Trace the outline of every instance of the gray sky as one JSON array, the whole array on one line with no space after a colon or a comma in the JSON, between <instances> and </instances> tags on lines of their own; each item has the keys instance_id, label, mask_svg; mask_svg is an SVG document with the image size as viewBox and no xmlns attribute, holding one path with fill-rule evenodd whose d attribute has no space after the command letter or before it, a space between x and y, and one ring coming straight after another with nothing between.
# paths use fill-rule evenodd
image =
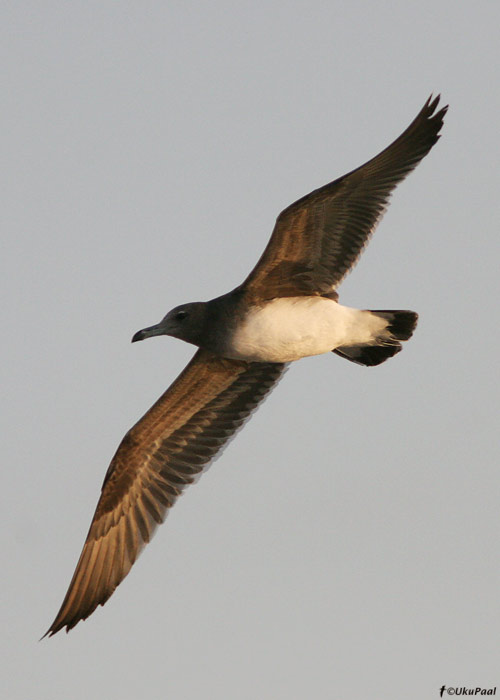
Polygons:
<instances>
[{"instance_id":1,"label":"gray sky","mask_svg":"<svg viewBox=\"0 0 500 700\"><path fill-rule=\"evenodd\" d=\"M413 700L438 697L441 685L500 686L498 667L499 632L498 321L499 63L497 2L219 2L206 3L5 2L1 10L3 175L2 232L3 425L5 432L1 542L3 560L1 621L4 669L0 695L11 700L149 699L294 700L305 698ZM239 283L258 259L282 207L376 155L408 125L433 90L451 105L440 142L401 187L361 262L340 290L342 303L367 308L411 308L421 313L418 331L399 356L377 368L361 368L329 354L292 365L284 380L208 473L183 496L127 578L107 604L73 631L39 643L63 599L93 513L104 474L121 437L178 374L193 352L190 346L166 337L131 346L132 332L156 322L175 304L219 295Z\"/></svg>"}]
</instances>

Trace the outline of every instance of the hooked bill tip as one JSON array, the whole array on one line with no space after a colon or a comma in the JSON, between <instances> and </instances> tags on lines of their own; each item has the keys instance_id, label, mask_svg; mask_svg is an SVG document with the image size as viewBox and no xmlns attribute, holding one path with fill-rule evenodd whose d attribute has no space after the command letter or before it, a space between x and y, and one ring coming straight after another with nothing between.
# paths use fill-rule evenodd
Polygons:
<instances>
[{"instance_id":1,"label":"hooked bill tip","mask_svg":"<svg viewBox=\"0 0 500 700\"><path fill-rule=\"evenodd\" d=\"M161 324L158 324L142 329L135 333L132 339L132 342L136 342L150 337L164 334L164 330Z\"/></svg>"},{"instance_id":2,"label":"hooked bill tip","mask_svg":"<svg viewBox=\"0 0 500 700\"><path fill-rule=\"evenodd\" d=\"M143 340L146 336L143 330L140 330L134 334L131 341L132 343Z\"/></svg>"}]
</instances>

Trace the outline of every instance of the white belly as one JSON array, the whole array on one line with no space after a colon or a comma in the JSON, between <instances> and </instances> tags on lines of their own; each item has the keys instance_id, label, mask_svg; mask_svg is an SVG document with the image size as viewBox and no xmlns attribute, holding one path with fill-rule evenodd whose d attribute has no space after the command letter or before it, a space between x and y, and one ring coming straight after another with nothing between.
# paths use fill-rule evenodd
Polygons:
<instances>
[{"instance_id":1,"label":"white belly","mask_svg":"<svg viewBox=\"0 0 500 700\"><path fill-rule=\"evenodd\" d=\"M366 311L343 306L334 301L320 297L288 297L275 299L260 308L256 308L249 312L244 321L234 333L224 354L232 358L250 361L273 362L289 362L308 356L329 352L342 345L370 343L386 325L386 321Z\"/></svg>"}]
</instances>

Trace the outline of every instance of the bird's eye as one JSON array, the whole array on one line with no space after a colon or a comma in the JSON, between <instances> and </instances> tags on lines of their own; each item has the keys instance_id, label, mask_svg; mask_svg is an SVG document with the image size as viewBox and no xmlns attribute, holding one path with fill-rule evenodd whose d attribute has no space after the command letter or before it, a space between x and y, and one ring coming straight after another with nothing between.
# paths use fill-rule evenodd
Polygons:
<instances>
[{"instance_id":1,"label":"bird's eye","mask_svg":"<svg viewBox=\"0 0 500 700\"><path fill-rule=\"evenodd\" d=\"M187 314L187 312L183 310L182 310L178 312L177 313L175 318L178 320L182 320L186 318Z\"/></svg>"}]
</instances>

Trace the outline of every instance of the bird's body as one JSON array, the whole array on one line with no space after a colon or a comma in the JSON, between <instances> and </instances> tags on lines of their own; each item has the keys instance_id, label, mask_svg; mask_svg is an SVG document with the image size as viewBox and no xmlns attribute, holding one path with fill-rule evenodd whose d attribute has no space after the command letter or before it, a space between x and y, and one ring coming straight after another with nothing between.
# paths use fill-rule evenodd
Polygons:
<instances>
[{"instance_id":1,"label":"bird's body","mask_svg":"<svg viewBox=\"0 0 500 700\"><path fill-rule=\"evenodd\" d=\"M439 98L429 99L412 123L391 145L361 167L310 193L285 209L278 218L270 240L256 266L244 282L231 292L210 301L184 304L171 310L160 323L135 333L134 341L157 335L169 335L193 344L199 348L186 368L146 414L126 433L107 471L98 505L82 552L63 604L47 634L70 629L104 603L130 570L139 553L184 488L194 481L223 448L280 379L288 363L304 357L332 351L355 363L368 366L380 364L401 350L401 342L411 337L418 318L414 311L374 311L353 309L338 303L337 287L356 262L384 212L393 189L417 165L437 141L447 107L437 110Z\"/></svg>"},{"instance_id":2,"label":"bird's body","mask_svg":"<svg viewBox=\"0 0 500 700\"><path fill-rule=\"evenodd\" d=\"M230 358L254 362L291 362L302 358L332 351L344 345L372 344L381 335L388 324L387 320L370 312L344 306L333 300L320 296L279 297L259 306L253 306L230 336L222 354Z\"/></svg>"}]
</instances>

